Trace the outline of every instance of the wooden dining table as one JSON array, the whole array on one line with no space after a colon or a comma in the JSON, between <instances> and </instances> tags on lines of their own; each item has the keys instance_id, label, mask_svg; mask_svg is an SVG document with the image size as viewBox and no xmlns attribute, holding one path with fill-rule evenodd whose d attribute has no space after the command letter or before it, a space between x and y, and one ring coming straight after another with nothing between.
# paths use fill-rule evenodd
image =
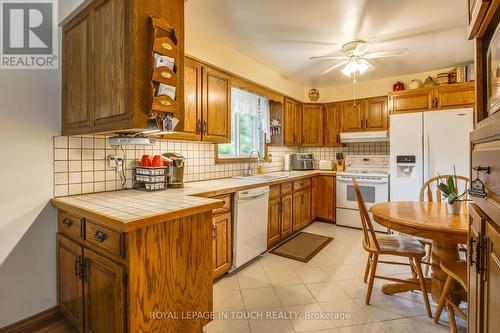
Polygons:
<instances>
[{"instance_id":1,"label":"wooden dining table","mask_svg":"<svg viewBox=\"0 0 500 333\"><path fill-rule=\"evenodd\" d=\"M431 287L426 289L430 291L433 299L438 303L447 275L440 267L441 260L459 260L458 244L466 244L468 232L468 203L462 203L460 215L454 215L449 212L447 202L430 202L396 201L375 204L370 208L374 221L394 231L427 239L432 240L431 266L432 270L431 279L427 278L427 282ZM394 294L418 289L414 283L393 283L382 286L382 292L386 294ZM460 287L456 286L455 293L460 294ZM415 281L412 276L408 281Z\"/></svg>"}]
</instances>

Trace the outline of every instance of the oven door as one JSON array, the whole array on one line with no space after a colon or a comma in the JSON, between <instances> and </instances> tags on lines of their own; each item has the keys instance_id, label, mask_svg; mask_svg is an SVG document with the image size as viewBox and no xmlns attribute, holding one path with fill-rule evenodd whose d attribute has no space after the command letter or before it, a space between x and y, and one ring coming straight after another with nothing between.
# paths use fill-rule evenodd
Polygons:
<instances>
[{"instance_id":1,"label":"oven door","mask_svg":"<svg viewBox=\"0 0 500 333\"><path fill-rule=\"evenodd\" d=\"M362 177L357 179L362 195L366 205L367 209L376 202L385 202L389 201L389 197L388 193L389 187L387 178L377 177ZM357 210L358 206L357 199L352 180L352 178L348 177L337 176L337 208L353 209Z\"/></svg>"}]
</instances>

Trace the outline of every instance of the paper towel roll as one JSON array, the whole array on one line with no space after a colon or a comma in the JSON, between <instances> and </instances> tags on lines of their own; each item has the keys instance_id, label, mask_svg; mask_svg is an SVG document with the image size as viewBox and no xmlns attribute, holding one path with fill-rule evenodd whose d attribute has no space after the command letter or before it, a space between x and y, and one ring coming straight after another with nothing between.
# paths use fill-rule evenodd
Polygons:
<instances>
[{"instance_id":1,"label":"paper towel roll","mask_svg":"<svg viewBox=\"0 0 500 333\"><path fill-rule=\"evenodd\" d=\"M285 154L284 159L284 165L283 170L286 171L290 171L290 154Z\"/></svg>"}]
</instances>

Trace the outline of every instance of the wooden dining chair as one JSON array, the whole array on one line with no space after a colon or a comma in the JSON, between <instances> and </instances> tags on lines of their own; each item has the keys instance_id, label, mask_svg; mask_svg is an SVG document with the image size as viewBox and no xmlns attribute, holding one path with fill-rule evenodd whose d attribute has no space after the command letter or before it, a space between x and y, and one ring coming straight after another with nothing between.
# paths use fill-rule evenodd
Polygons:
<instances>
[{"instance_id":1,"label":"wooden dining chair","mask_svg":"<svg viewBox=\"0 0 500 333\"><path fill-rule=\"evenodd\" d=\"M466 261L459 260L457 261L447 261L441 262L441 269L448 274L434 317L434 321L438 323L444 306L447 307L450 324L450 331L453 333L457 333L457 328L455 318L455 311L465 320L467 320L467 316L463 312L451 299L449 293L454 281L456 281L467 291L467 265Z\"/></svg>"},{"instance_id":2,"label":"wooden dining chair","mask_svg":"<svg viewBox=\"0 0 500 333\"><path fill-rule=\"evenodd\" d=\"M365 302L368 306L370 302L375 277L376 278L394 282L407 283L414 283L417 290L419 285L422 293L427 315L432 318L431 310L429 302L425 279L421 265L421 260L426 254L424 246L415 238L410 237L387 235L377 235L375 232L357 181L353 177L353 182L357 198L363 230L363 239L362 243L363 247L368 253L368 258L365 270L364 278L365 284L368 277L368 285ZM417 272L418 278L418 282L413 282L393 277L376 275L376 271L378 263L400 265L407 265ZM408 258L409 264L400 262L379 260L379 255L390 255Z\"/></svg>"},{"instance_id":3,"label":"wooden dining chair","mask_svg":"<svg viewBox=\"0 0 500 333\"><path fill-rule=\"evenodd\" d=\"M433 177L426 181L421 188L419 194L419 201L425 201L432 202L434 201L433 192L435 193L435 202L442 201L443 199L441 192L437 186L440 181L446 182L450 176L454 179L455 187L458 191L459 194L463 192L468 188L469 178L464 176L456 175L442 175ZM427 239L419 239L421 243L425 246L426 250L426 255L423 259L423 264L425 264L424 273L427 277L431 263L432 241ZM463 187L460 187L460 182L463 182Z\"/></svg>"}]
</instances>

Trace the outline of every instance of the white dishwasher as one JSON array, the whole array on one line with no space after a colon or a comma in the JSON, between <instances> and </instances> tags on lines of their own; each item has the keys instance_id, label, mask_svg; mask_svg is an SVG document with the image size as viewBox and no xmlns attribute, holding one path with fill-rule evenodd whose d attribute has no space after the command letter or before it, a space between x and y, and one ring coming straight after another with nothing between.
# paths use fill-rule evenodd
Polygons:
<instances>
[{"instance_id":1,"label":"white dishwasher","mask_svg":"<svg viewBox=\"0 0 500 333\"><path fill-rule=\"evenodd\" d=\"M267 250L268 207L269 187L267 186L237 192L235 193L233 210L234 216L233 241L233 263L232 272L243 265L261 254Z\"/></svg>"}]
</instances>

